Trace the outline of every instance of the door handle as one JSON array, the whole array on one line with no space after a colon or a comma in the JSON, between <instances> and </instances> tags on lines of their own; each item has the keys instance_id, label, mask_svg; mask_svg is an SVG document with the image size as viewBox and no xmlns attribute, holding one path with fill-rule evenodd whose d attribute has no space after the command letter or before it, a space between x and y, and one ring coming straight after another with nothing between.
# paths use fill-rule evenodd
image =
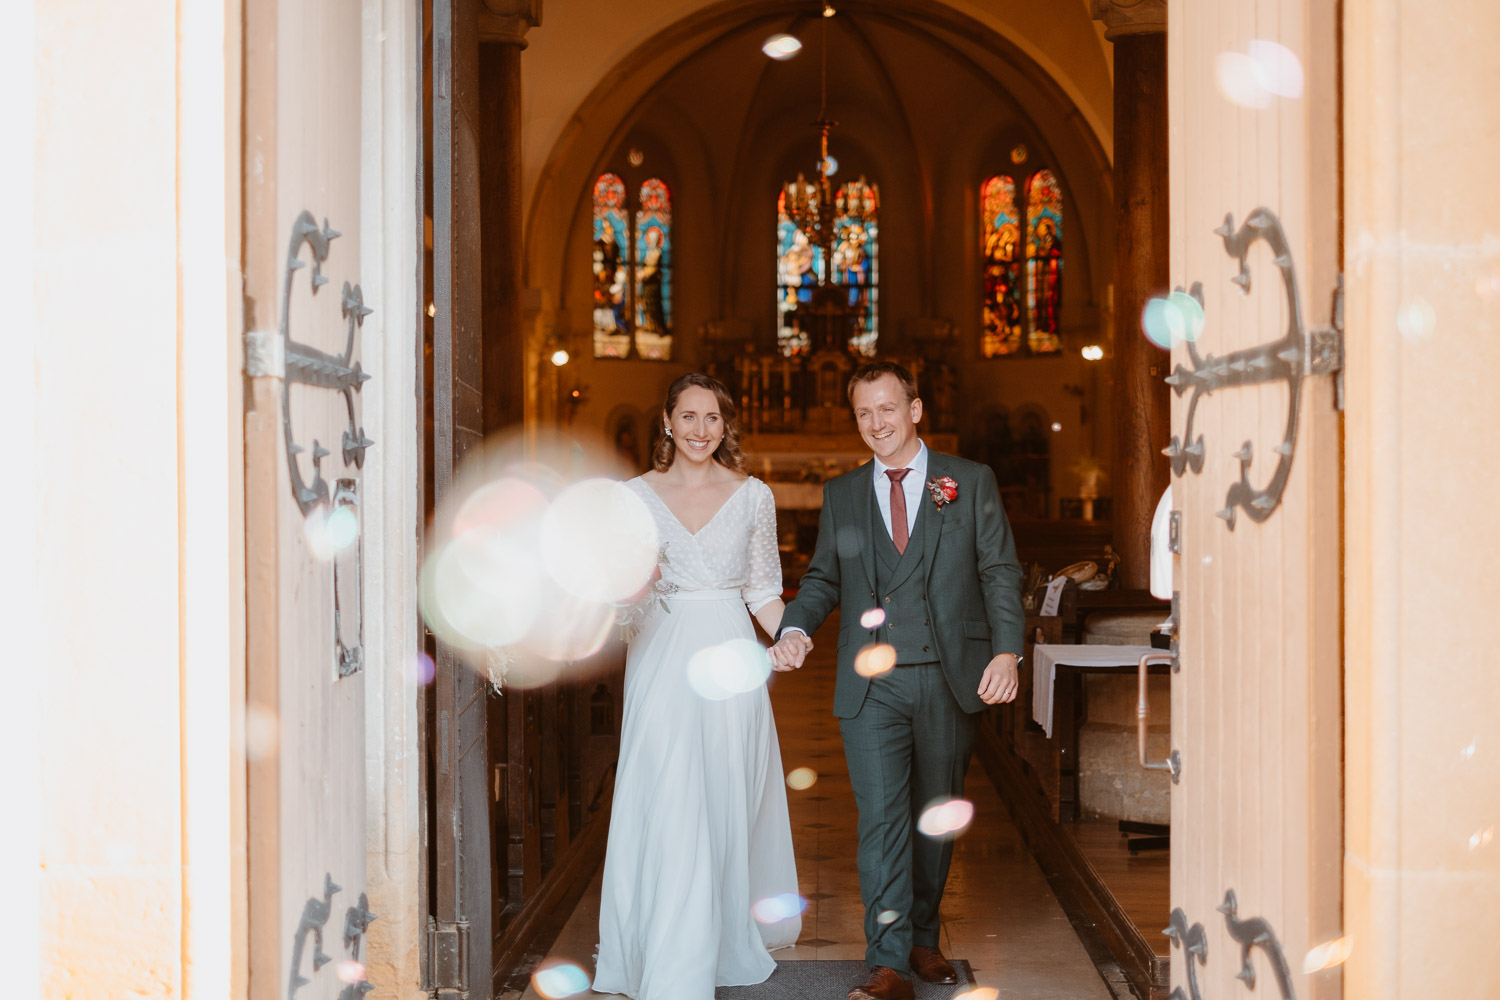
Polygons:
<instances>
[{"instance_id":1,"label":"door handle","mask_svg":"<svg viewBox=\"0 0 1500 1000\"><path fill-rule=\"evenodd\" d=\"M1178 783L1181 767L1179 753L1175 749L1165 761L1151 763L1147 758L1147 741L1150 712L1148 698L1148 685L1149 667L1158 664L1171 664L1174 657L1168 653L1149 653L1141 656L1138 666L1138 698L1136 712L1139 762L1142 767L1152 770L1165 770L1170 772L1174 783Z\"/></svg>"}]
</instances>

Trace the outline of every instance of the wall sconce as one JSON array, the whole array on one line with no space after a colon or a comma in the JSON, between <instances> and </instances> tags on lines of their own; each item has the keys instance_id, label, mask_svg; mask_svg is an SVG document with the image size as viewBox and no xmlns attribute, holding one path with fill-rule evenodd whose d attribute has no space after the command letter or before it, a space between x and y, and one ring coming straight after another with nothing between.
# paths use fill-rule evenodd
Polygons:
<instances>
[{"instance_id":1,"label":"wall sconce","mask_svg":"<svg viewBox=\"0 0 1500 1000\"><path fill-rule=\"evenodd\" d=\"M1104 352L1102 346L1092 344L1082 348L1081 353L1084 360L1095 361L1101 360L1104 356Z\"/></svg>"},{"instance_id":2,"label":"wall sconce","mask_svg":"<svg viewBox=\"0 0 1500 1000\"><path fill-rule=\"evenodd\" d=\"M575 418L578 408L586 402L589 386L575 382L571 389L564 391L563 400L566 407L566 422L571 424Z\"/></svg>"},{"instance_id":3,"label":"wall sconce","mask_svg":"<svg viewBox=\"0 0 1500 1000\"><path fill-rule=\"evenodd\" d=\"M551 363L555 366L560 368L568 364L570 360L570 356L567 350L561 348L557 348L551 353L550 357Z\"/></svg>"}]
</instances>

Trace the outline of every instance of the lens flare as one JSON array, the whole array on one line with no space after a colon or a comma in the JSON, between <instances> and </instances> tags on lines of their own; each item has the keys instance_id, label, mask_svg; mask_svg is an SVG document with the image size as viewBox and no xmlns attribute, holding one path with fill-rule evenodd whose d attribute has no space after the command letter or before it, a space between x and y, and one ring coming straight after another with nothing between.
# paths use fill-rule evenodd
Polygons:
<instances>
[{"instance_id":1,"label":"lens flare","mask_svg":"<svg viewBox=\"0 0 1500 1000\"><path fill-rule=\"evenodd\" d=\"M605 603L587 600L568 594L554 594L539 608L523 641L524 648L542 658L556 662L584 660L598 652L610 636L615 620L615 608ZM549 683L543 679L537 683Z\"/></svg>"},{"instance_id":2,"label":"lens flare","mask_svg":"<svg viewBox=\"0 0 1500 1000\"><path fill-rule=\"evenodd\" d=\"M1255 79L1262 89L1275 96L1292 99L1302 97L1305 81L1303 67L1295 53L1286 46L1274 41L1263 39L1249 41L1247 48L1253 67Z\"/></svg>"},{"instance_id":3,"label":"lens flare","mask_svg":"<svg viewBox=\"0 0 1500 1000\"><path fill-rule=\"evenodd\" d=\"M256 704L251 704L246 707L245 726L245 743L247 760L256 761L270 759L276 755L279 742L279 721L275 712L269 708Z\"/></svg>"},{"instance_id":4,"label":"lens flare","mask_svg":"<svg viewBox=\"0 0 1500 1000\"><path fill-rule=\"evenodd\" d=\"M934 838L957 834L965 829L971 823L974 813L973 803L963 799L952 799L935 803L923 811L918 823L918 830L925 835Z\"/></svg>"},{"instance_id":5,"label":"lens flare","mask_svg":"<svg viewBox=\"0 0 1500 1000\"><path fill-rule=\"evenodd\" d=\"M998 989L989 987L981 987L964 992L955 996L953 1000L997 1000L999 993Z\"/></svg>"},{"instance_id":6,"label":"lens flare","mask_svg":"<svg viewBox=\"0 0 1500 1000\"><path fill-rule=\"evenodd\" d=\"M1196 341L1203 331L1205 319L1201 304L1191 295L1178 291L1166 296L1152 297L1146 304L1142 311L1141 327L1144 334L1157 347L1168 350L1185 341Z\"/></svg>"},{"instance_id":7,"label":"lens flare","mask_svg":"<svg viewBox=\"0 0 1500 1000\"><path fill-rule=\"evenodd\" d=\"M897 653L893 646L881 642L864 647L856 656L854 667L859 676L872 678L891 670L897 663Z\"/></svg>"},{"instance_id":8,"label":"lens flare","mask_svg":"<svg viewBox=\"0 0 1500 1000\"><path fill-rule=\"evenodd\" d=\"M1280 43L1263 39L1249 41L1246 52L1222 52L1216 59L1216 74L1221 94L1229 101L1240 106L1257 110L1267 108L1276 97L1295 99L1303 95L1305 76L1302 64L1294 52Z\"/></svg>"},{"instance_id":9,"label":"lens flare","mask_svg":"<svg viewBox=\"0 0 1500 1000\"><path fill-rule=\"evenodd\" d=\"M812 787L818 779L818 773L809 767L798 767L789 772L786 778L787 785L794 790L805 790Z\"/></svg>"},{"instance_id":10,"label":"lens flare","mask_svg":"<svg viewBox=\"0 0 1500 1000\"><path fill-rule=\"evenodd\" d=\"M1182 327L1182 339L1194 343L1202 334L1205 324L1205 314L1202 304L1192 295L1182 291L1173 291L1166 299L1175 309Z\"/></svg>"},{"instance_id":11,"label":"lens flare","mask_svg":"<svg viewBox=\"0 0 1500 1000\"><path fill-rule=\"evenodd\" d=\"M535 485L522 479L507 476L485 484L474 490L459 507L453 519L453 533L456 538L474 531L507 531L519 533L534 532L538 520L547 507L547 497Z\"/></svg>"},{"instance_id":12,"label":"lens flare","mask_svg":"<svg viewBox=\"0 0 1500 1000\"><path fill-rule=\"evenodd\" d=\"M1416 298L1398 310L1396 320L1398 329L1406 338L1414 340L1423 340L1430 336L1435 326L1435 310L1429 302L1421 298Z\"/></svg>"},{"instance_id":13,"label":"lens flare","mask_svg":"<svg viewBox=\"0 0 1500 1000\"><path fill-rule=\"evenodd\" d=\"M344 505L333 511L329 516L327 524L330 542L336 551L344 550L357 540L360 529L358 515L354 506Z\"/></svg>"},{"instance_id":14,"label":"lens flare","mask_svg":"<svg viewBox=\"0 0 1500 1000\"><path fill-rule=\"evenodd\" d=\"M406 664L407 677L410 682L418 686L425 686L434 680L436 670L434 660L425 653L417 653L407 658Z\"/></svg>"},{"instance_id":15,"label":"lens flare","mask_svg":"<svg viewBox=\"0 0 1500 1000\"><path fill-rule=\"evenodd\" d=\"M771 58L780 61L789 59L798 53L803 47L799 39L789 34L780 33L771 36L762 44L762 51Z\"/></svg>"},{"instance_id":16,"label":"lens flare","mask_svg":"<svg viewBox=\"0 0 1500 1000\"><path fill-rule=\"evenodd\" d=\"M751 639L734 639L701 649L690 658L687 668L688 682L695 692L706 699L720 701L751 691L765 683L770 674L770 662L766 649Z\"/></svg>"},{"instance_id":17,"label":"lens flare","mask_svg":"<svg viewBox=\"0 0 1500 1000\"><path fill-rule=\"evenodd\" d=\"M1308 974L1343 964L1351 954L1353 944L1352 937L1344 936L1316 945L1308 951L1303 961L1303 972Z\"/></svg>"},{"instance_id":18,"label":"lens flare","mask_svg":"<svg viewBox=\"0 0 1500 1000\"><path fill-rule=\"evenodd\" d=\"M880 627L885 621L886 615L883 609L879 608L874 608L864 612L861 617L860 622L862 628L872 630Z\"/></svg>"},{"instance_id":19,"label":"lens flare","mask_svg":"<svg viewBox=\"0 0 1500 1000\"><path fill-rule=\"evenodd\" d=\"M1153 345L1164 350L1169 350L1184 339L1185 327L1180 314L1168 299L1157 297L1149 299L1143 310L1141 324L1142 330Z\"/></svg>"},{"instance_id":20,"label":"lens flare","mask_svg":"<svg viewBox=\"0 0 1500 1000\"><path fill-rule=\"evenodd\" d=\"M807 902L795 893L787 893L758 900L751 908L752 914L756 921L763 924L775 924L798 916L806 909Z\"/></svg>"},{"instance_id":21,"label":"lens flare","mask_svg":"<svg viewBox=\"0 0 1500 1000\"><path fill-rule=\"evenodd\" d=\"M535 584L542 568L523 540L495 530L473 530L439 548L425 563L420 597L423 613L433 631L450 644L471 649L513 644L527 634L542 607L543 590Z\"/></svg>"},{"instance_id":22,"label":"lens flare","mask_svg":"<svg viewBox=\"0 0 1500 1000\"><path fill-rule=\"evenodd\" d=\"M532 976L532 984L538 994L548 1000L556 1000L581 994L589 989L590 982L586 973L577 965L570 963L561 963L537 970Z\"/></svg>"},{"instance_id":23,"label":"lens flare","mask_svg":"<svg viewBox=\"0 0 1500 1000\"><path fill-rule=\"evenodd\" d=\"M541 518L541 553L548 572L568 592L584 599L601 602L623 601L640 591L657 565L659 540L654 518L638 495L620 482L603 478L581 481L565 488L551 503Z\"/></svg>"},{"instance_id":24,"label":"lens flare","mask_svg":"<svg viewBox=\"0 0 1500 1000\"><path fill-rule=\"evenodd\" d=\"M888 925L895 922L899 916L898 912L891 909L887 909L880 912L877 916L877 922L882 925Z\"/></svg>"},{"instance_id":25,"label":"lens flare","mask_svg":"<svg viewBox=\"0 0 1500 1000\"><path fill-rule=\"evenodd\" d=\"M1468 839L1468 845L1470 850L1476 850L1482 847L1486 847L1492 842L1494 835L1494 827L1488 827L1483 830L1474 832Z\"/></svg>"},{"instance_id":26,"label":"lens flare","mask_svg":"<svg viewBox=\"0 0 1500 1000\"><path fill-rule=\"evenodd\" d=\"M1219 54L1216 61L1216 75L1221 94L1229 101L1239 106L1259 110L1269 106L1272 96L1259 82L1254 60L1245 52L1225 52Z\"/></svg>"},{"instance_id":27,"label":"lens flare","mask_svg":"<svg viewBox=\"0 0 1500 1000\"><path fill-rule=\"evenodd\" d=\"M304 540L310 556L317 560L326 562L332 559L336 551L329 525L329 513L326 506L321 505L314 508L305 518L302 527Z\"/></svg>"},{"instance_id":28,"label":"lens flare","mask_svg":"<svg viewBox=\"0 0 1500 1000\"><path fill-rule=\"evenodd\" d=\"M354 960L345 960L337 963L336 970L337 978L342 982L348 984L364 982L368 978L363 964Z\"/></svg>"}]
</instances>

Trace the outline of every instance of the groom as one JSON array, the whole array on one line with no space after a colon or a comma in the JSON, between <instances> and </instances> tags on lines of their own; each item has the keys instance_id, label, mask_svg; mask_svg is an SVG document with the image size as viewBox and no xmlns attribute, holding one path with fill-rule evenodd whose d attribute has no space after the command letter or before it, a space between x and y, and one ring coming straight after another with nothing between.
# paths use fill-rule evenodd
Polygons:
<instances>
[{"instance_id":1,"label":"groom","mask_svg":"<svg viewBox=\"0 0 1500 1000\"><path fill-rule=\"evenodd\" d=\"M988 467L928 449L916 433L924 409L909 371L889 361L859 367L850 380L849 397L860 433L874 453L873 460L825 484L816 549L795 600L786 609L771 661L780 670L800 668L813 634L837 607L841 612L834 713L839 719L858 815L858 861L870 977L848 993L849 1000L912 1000L912 972L933 983L956 983L956 971L939 951L939 910L952 852L951 838L931 838L916 831L917 818L933 802L960 797L979 718L985 706L1015 698L1024 621L1019 592L1021 572L993 473ZM891 649L862 653L876 644L894 648L895 667L875 672Z\"/></svg>"}]
</instances>

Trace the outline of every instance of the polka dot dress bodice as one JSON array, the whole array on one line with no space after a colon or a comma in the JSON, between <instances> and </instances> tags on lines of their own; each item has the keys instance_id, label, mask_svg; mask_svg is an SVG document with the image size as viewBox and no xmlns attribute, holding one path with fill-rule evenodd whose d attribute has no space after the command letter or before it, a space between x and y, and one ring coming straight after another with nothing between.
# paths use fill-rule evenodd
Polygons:
<instances>
[{"instance_id":1,"label":"polka dot dress bodice","mask_svg":"<svg viewBox=\"0 0 1500 1000\"><path fill-rule=\"evenodd\" d=\"M747 608L753 613L782 594L782 580L776 532L774 497L769 487L757 478L749 477L697 533L691 533L681 524L662 498L639 476L627 484L641 496L656 521L668 563L662 567L663 579L684 591L740 590Z\"/></svg>"}]
</instances>

